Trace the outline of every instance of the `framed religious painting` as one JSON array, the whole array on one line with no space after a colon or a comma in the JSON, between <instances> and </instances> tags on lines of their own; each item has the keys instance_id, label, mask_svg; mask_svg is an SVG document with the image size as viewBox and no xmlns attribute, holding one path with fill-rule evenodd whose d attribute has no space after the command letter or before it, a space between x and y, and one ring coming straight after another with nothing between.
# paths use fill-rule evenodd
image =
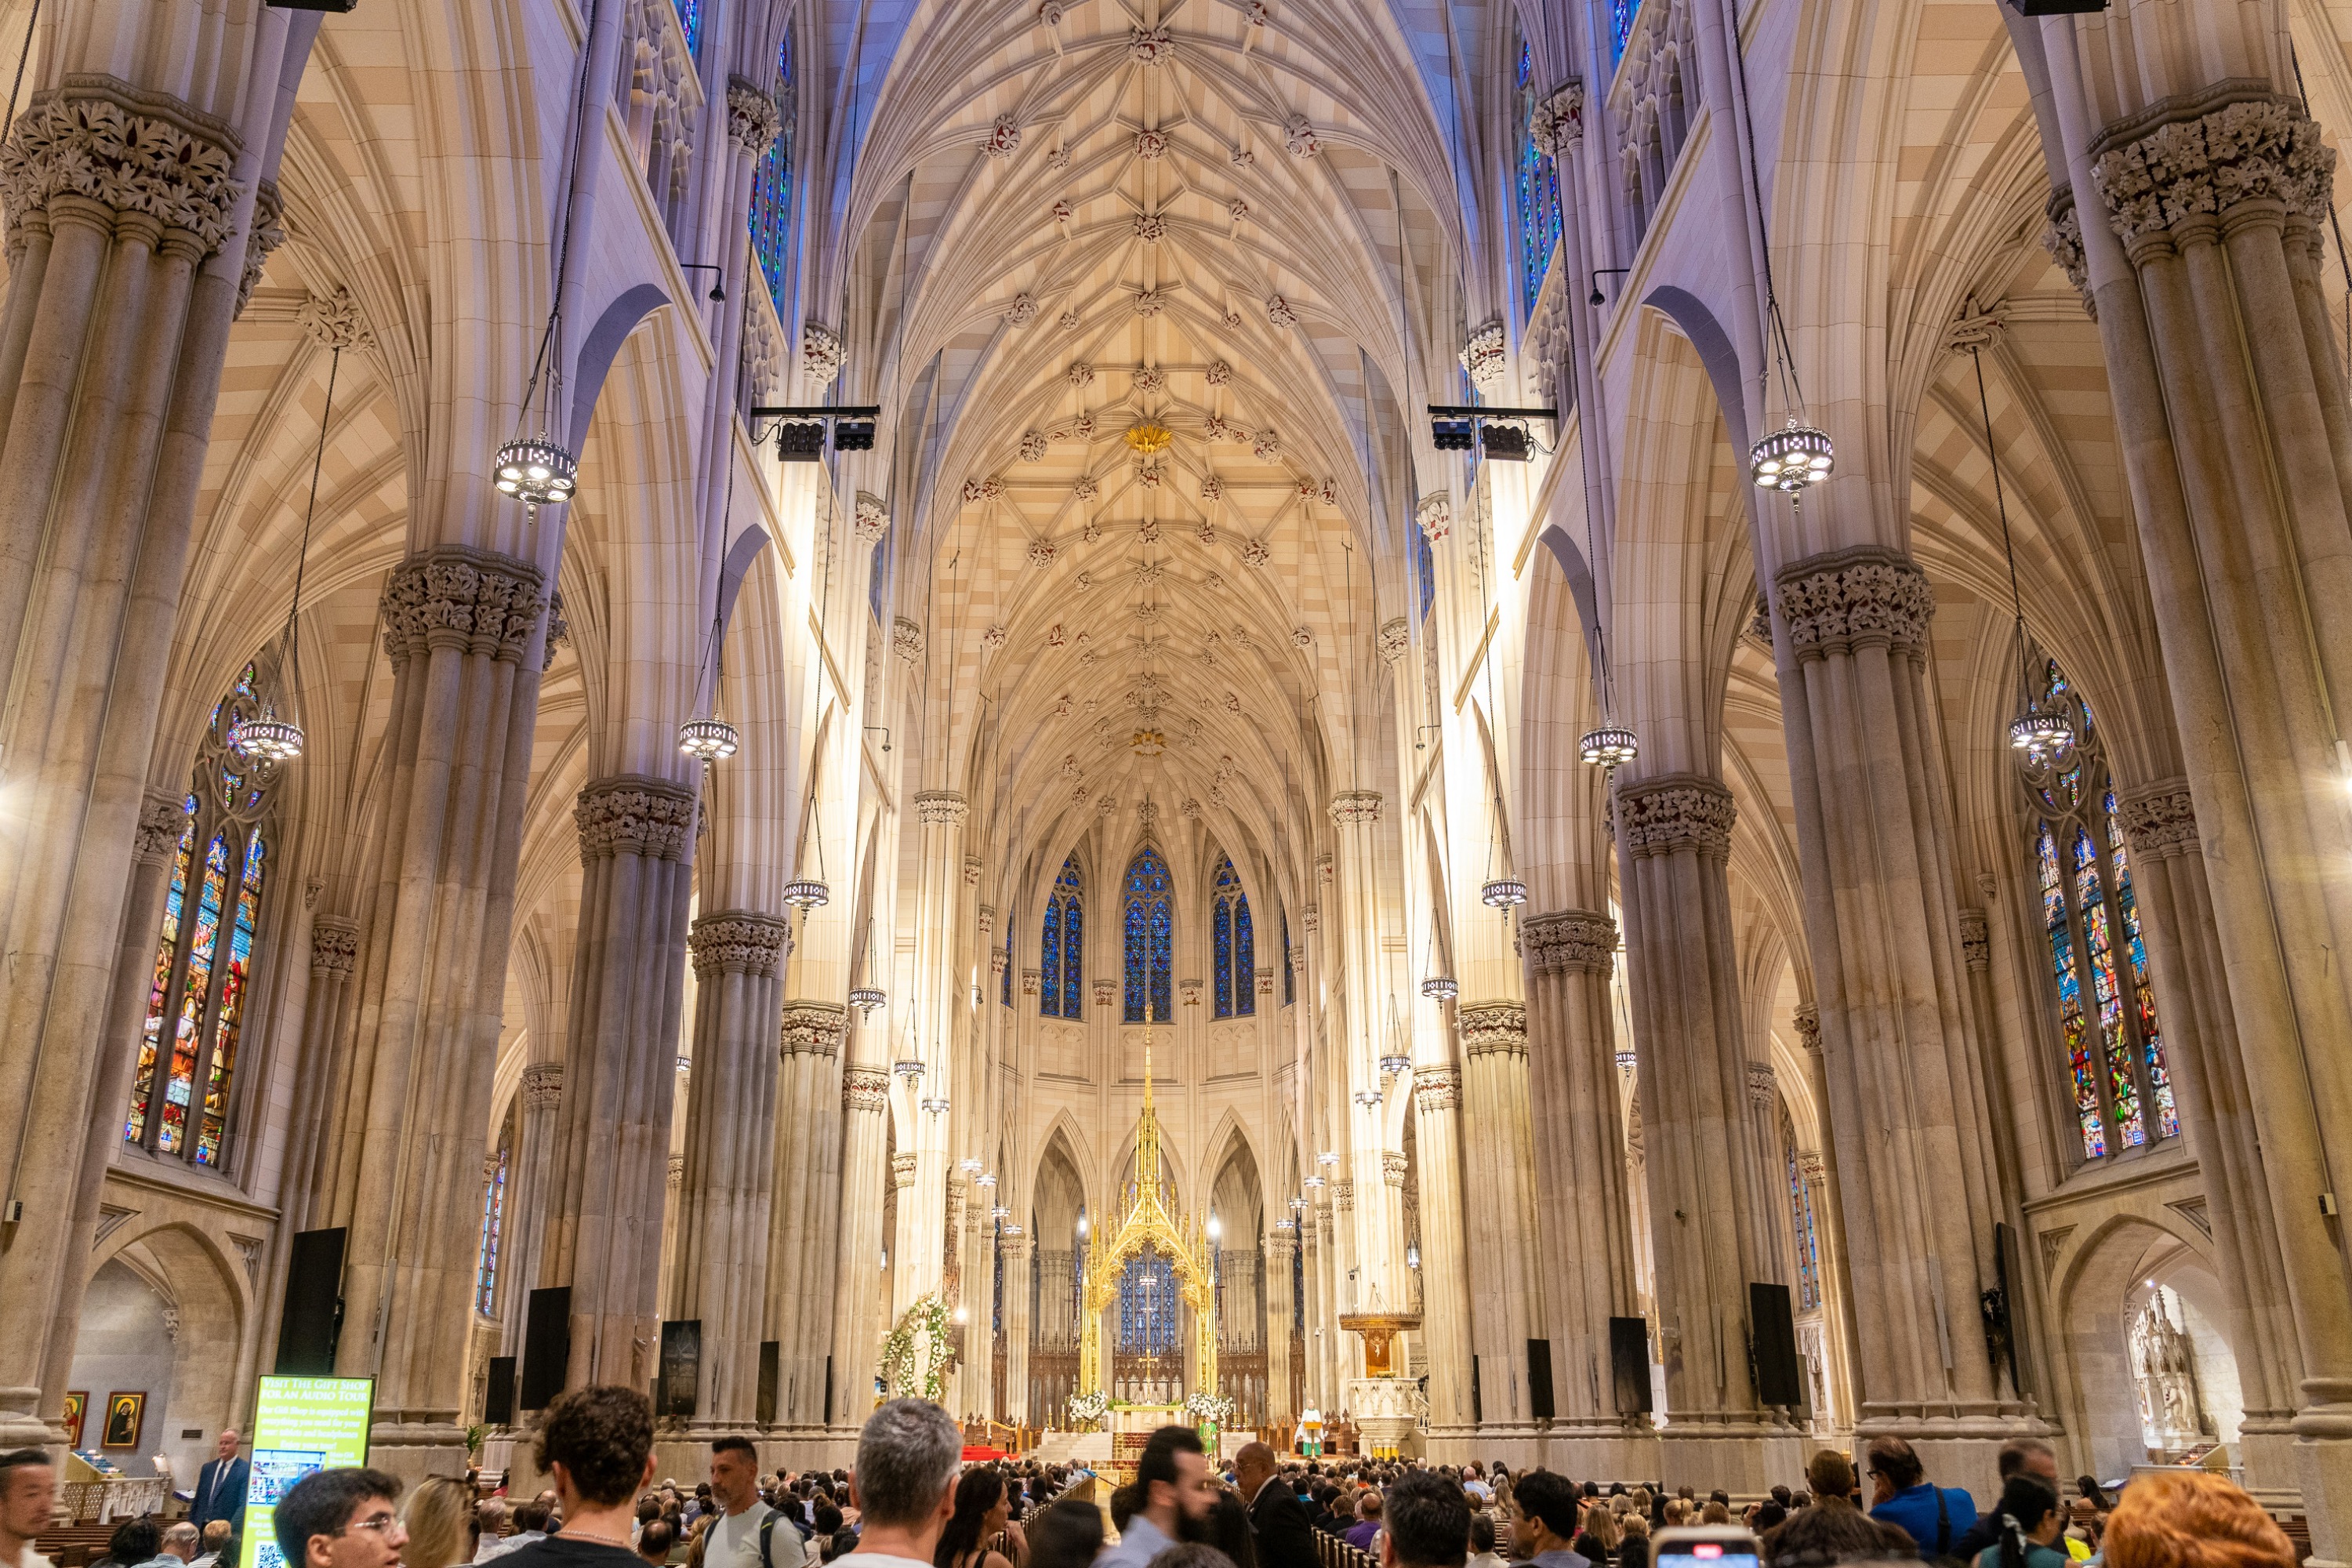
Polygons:
<instances>
[{"instance_id":1,"label":"framed religious painting","mask_svg":"<svg viewBox=\"0 0 2352 1568\"><path fill-rule=\"evenodd\" d=\"M135 1449L139 1446L147 1395L144 1392L116 1392L110 1394L101 1432L100 1447L107 1449Z\"/></svg>"},{"instance_id":2,"label":"framed religious painting","mask_svg":"<svg viewBox=\"0 0 2352 1568\"><path fill-rule=\"evenodd\" d=\"M79 1449L82 1446L89 1395L88 1391L72 1391L66 1394L62 1415L69 1449Z\"/></svg>"}]
</instances>

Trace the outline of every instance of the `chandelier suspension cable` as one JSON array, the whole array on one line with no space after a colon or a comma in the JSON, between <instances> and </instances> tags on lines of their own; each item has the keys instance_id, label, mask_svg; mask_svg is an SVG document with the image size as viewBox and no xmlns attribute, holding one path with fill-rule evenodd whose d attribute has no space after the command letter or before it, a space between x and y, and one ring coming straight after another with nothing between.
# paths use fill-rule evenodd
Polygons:
<instances>
[{"instance_id":1,"label":"chandelier suspension cable","mask_svg":"<svg viewBox=\"0 0 2352 1568\"><path fill-rule=\"evenodd\" d=\"M2020 710L2011 727L2011 746L2037 762L2063 751L2074 740L2072 721L2059 704L2043 702L2034 689L2027 629L2010 523L2006 513L2005 496L1979 346L1971 346L1969 351L1978 393L1987 453L1991 471L2003 551L2012 596L2013 643L2017 658Z\"/></svg>"},{"instance_id":2,"label":"chandelier suspension cable","mask_svg":"<svg viewBox=\"0 0 2352 1568\"><path fill-rule=\"evenodd\" d=\"M288 617L280 637L281 657L279 688L286 695L289 712L281 716L266 698L257 715L234 724L227 738L232 750L258 761L283 764L301 756L306 738L299 723L299 615L306 577L308 545L313 531L317 497L339 372L341 345L332 349L298 557L297 571Z\"/></svg>"}]
</instances>

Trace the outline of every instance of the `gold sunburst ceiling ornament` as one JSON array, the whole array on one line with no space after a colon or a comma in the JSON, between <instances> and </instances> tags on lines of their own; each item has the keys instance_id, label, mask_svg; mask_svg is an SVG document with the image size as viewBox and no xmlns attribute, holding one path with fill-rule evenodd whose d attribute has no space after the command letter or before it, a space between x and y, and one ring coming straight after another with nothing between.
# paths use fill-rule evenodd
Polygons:
<instances>
[{"instance_id":1,"label":"gold sunburst ceiling ornament","mask_svg":"<svg viewBox=\"0 0 2352 1568\"><path fill-rule=\"evenodd\" d=\"M1165 733L1156 729L1139 729L1134 732L1130 743L1133 753L1140 757L1155 757L1162 754L1166 747Z\"/></svg>"},{"instance_id":2,"label":"gold sunburst ceiling ornament","mask_svg":"<svg viewBox=\"0 0 2352 1568\"><path fill-rule=\"evenodd\" d=\"M1168 448L1172 441L1172 433L1164 426L1155 422L1146 421L1129 428L1125 433L1125 439L1131 448L1146 456L1155 455Z\"/></svg>"}]
</instances>

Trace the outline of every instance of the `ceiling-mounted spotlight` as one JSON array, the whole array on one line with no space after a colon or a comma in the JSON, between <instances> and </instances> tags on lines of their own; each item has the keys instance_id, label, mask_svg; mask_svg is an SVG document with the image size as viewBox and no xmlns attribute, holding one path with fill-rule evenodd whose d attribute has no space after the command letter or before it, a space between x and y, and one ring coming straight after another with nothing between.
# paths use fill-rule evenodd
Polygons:
<instances>
[{"instance_id":1,"label":"ceiling-mounted spotlight","mask_svg":"<svg viewBox=\"0 0 2352 1568\"><path fill-rule=\"evenodd\" d=\"M1480 430L1481 451L1486 459L1496 461L1526 462L1530 452L1530 437L1523 426L1499 424L1483 424Z\"/></svg>"},{"instance_id":2,"label":"ceiling-mounted spotlight","mask_svg":"<svg viewBox=\"0 0 2352 1568\"><path fill-rule=\"evenodd\" d=\"M726 296L723 287L723 270L714 264L680 264L682 271L708 270L713 273L715 280L706 299L713 302L724 302Z\"/></svg>"},{"instance_id":3,"label":"ceiling-mounted spotlight","mask_svg":"<svg viewBox=\"0 0 2352 1568\"><path fill-rule=\"evenodd\" d=\"M870 450L875 444L880 405L841 406L810 405L806 406L758 406L751 411L749 430L754 445L774 436L780 462L815 462L824 456L826 427L831 426L835 452ZM764 429L761 421L771 422Z\"/></svg>"},{"instance_id":4,"label":"ceiling-mounted spotlight","mask_svg":"<svg viewBox=\"0 0 2352 1568\"><path fill-rule=\"evenodd\" d=\"M1433 445L1440 451L1467 451L1477 446L1490 460L1526 461L1531 451L1549 451L1535 443L1525 422L1538 418L1550 421L1556 434L1559 418L1556 408L1515 408L1432 405L1428 406Z\"/></svg>"}]
</instances>

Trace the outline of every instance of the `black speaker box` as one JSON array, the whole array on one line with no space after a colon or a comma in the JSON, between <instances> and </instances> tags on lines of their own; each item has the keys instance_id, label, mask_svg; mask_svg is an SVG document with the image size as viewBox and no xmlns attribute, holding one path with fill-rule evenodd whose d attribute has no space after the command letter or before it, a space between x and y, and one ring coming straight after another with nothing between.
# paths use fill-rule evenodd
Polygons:
<instances>
[{"instance_id":1,"label":"black speaker box","mask_svg":"<svg viewBox=\"0 0 2352 1568\"><path fill-rule=\"evenodd\" d=\"M289 1249L287 1287L283 1301L275 1373L279 1375L325 1376L333 1374L341 1320L341 1284L347 1232L341 1227L298 1232Z\"/></svg>"},{"instance_id":2,"label":"black speaker box","mask_svg":"<svg viewBox=\"0 0 2352 1568\"><path fill-rule=\"evenodd\" d=\"M1620 1415L1648 1413L1654 1408L1646 1320L1642 1317L1611 1317L1609 1332L1612 1382L1612 1408Z\"/></svg>"},{"instance_id":3,"label":"black speaker box","mask_svg":"<svg viewBox=\"0 0 2352 1568\"><path fill-rule=\"evenodd\" d=\"M517 1357L491 1357L488 1365L484 1419L488 1425L501 1426L513 1425L516 1390Z\"/></svg>"},{"instance_id":4,"label":"black speaker box","mask_svg":"<svg viewBox=\"0 0 2352 1568\"><path fill-rule=\"evenodd\" d=\"M1550 1342L1547 1339L1530 1339L1527 1342L1529 1405L1531 1415L1537 1420L1550 1420L1555 1415L1555 1394L1553 1383Z\"/></svg>"},{"instance_id":5,"label":"black speaker box","mask_svg":"<svg viewBox=\"0 0 2352 1568\"><path fill-rule=\"evenodd\" d=\"M563 1391L568 1369L569 1345L570 1287L533 1289L529 1296L520 1384L519 1408L525 1412L546 1409Z\"/></svg>"},{"instance_id":6,"label":"black speaker box","mask_svg":"<svg viewBox=\"0 0 2352 1568\"><path fill-rule=\"evenodd\" d=\"M1804 1383L1795 1341L1790 1293L1786 1285L1753 1282L1748 1285L1753 1361L1758 1398L1760 1404L1797 1409L1804 1404Z\"/></svg>"}]
</instances>

